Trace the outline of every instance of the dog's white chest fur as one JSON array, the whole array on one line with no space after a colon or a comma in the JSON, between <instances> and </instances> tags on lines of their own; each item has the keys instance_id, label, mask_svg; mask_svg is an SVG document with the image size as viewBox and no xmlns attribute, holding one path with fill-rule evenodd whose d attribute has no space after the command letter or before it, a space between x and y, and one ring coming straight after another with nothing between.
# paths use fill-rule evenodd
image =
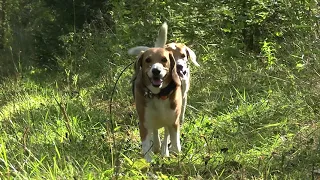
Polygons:
<instances>
[{"instance_id":1,"label":"dog's white chest fur","mask_svg":"<svg viewBox=\"0 0 320 180\"><path fill-rule=\"evenodd\" d=\"M162 127L170 125L174 122L176 117L175 110L171 109L170 105L170 101L169 99L163 100L155 97L151 99L146 103L145 118L145 127L154 129L152 128L158 129Z\"/></svg>"}]
</instances>

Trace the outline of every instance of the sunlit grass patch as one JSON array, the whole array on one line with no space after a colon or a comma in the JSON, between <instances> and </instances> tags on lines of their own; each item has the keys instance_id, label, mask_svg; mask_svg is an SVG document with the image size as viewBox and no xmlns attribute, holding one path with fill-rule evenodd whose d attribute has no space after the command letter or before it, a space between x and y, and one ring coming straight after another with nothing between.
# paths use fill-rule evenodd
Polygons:
<instances>
[{"instance_id":1,"label":"sunlit grass patch","mask_svg":"<svg viewBox=\"0 0 320 180\"><path fill-rule=\"evenodd\" d=\"M6 162L2 156L0 159L7 164L3 167L9 167L7 174L1 174L7 177L26 178L40 177L49 178L68 178L101 177L110 176L110 172L104 175L96 172L103 172L111 168L109 161L110 151L108 154L108 147L109 143L105 141L103 135L105 131L103 122L106 118L103 113L100 113L89 107L92 102L86 90L80 92L80 98L75 98L56 88L56 86L40 86L34 82L29 80L24 80L19 82L6 82L1 85L2 90L0 95L1 103L1 116L0 126L2 130L0 134L3 141L0 145L4 148L1 153L6 152ZM98 152L103 152L102 149L107 153L104 159L104 153L96 154ZM0 171L4 170L0 161ZM101 164L106 165L103 169ZM99 163L95 162L98 158Z\"/></svg>"},{"instance_id":2,"label":"sunlit grass patch","mask_svg":"<svg viewBox=\"0 0 320 180\"><path fill-rule=\"evenodd\" d=\"M7 103L5 106L1 107L1 113L0 111L1 117L0 121L1 120L12 118L13 118L19 114L20 112L34 110L32 109L37 109L50 103L48 98L41 95L37 95L31 94L33 95L30 95L22 97L12 97L12 101Z\"/></svg>"}]
</instances>

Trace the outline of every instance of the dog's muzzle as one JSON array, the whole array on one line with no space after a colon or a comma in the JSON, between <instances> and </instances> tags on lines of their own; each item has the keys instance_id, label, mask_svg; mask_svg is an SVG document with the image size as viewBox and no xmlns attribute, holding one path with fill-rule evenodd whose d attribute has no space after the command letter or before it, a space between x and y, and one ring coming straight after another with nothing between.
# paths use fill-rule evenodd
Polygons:
<instances>
[{"instance_id":1,"label":"dog's muzzle","mask_svg":"<svg viewBox=\"0 0 320 180\"><path fill-rule=\"evenodd\" d=\"M161 70L157 69L158 68L154 68L150 71L152 72L152 77L150 79L151 82L154 87L160 87L162 85L163 79L162 75L161 74Z\"/></svg>"},{"instance_id":2,"label":"dog's muzzle","mask_svg":"<svg viewBox=\"0 0 320 180\"><path fill-rule=\"evenodd\" d=\"M177 72L180 77L183 77L185 74L186 76L187 70L184 65L180 64L177 64Z\"/></svg>"},{"instance_id":3,"label":"dog's muzzle","mask_svg":"<svg viewBox=\"0 0 320 180\"><path fill-rule=\"evenodd\" d=\"M160 63L155 63L155 65L154 63L148 73L149 78L151 83L153 87L161 88L161 87L163 83L164 78L166 75L166 71L162 64Z\"/></svg>"},{"instance_id":4,"label":"dog's muzzle","mask_svg":"<svg viewBox=\"0 0 320 180\"><path fill-rule=\"evenodd\" d=\"M158 87L162 84L163 81L161 77L160 78L160 73L161 71L157 69L152 69L152 73L153 75L151 79L151 82L153 86Z\"/></svg>"}]
</instances>

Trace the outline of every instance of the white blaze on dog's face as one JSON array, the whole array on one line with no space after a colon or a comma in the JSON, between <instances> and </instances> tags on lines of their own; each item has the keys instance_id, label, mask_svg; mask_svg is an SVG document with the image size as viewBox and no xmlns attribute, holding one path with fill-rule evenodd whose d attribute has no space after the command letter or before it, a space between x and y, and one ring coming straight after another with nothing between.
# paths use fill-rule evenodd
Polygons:
<instances>
[{"instance_id":1,"label":"white blaze on dog's face","mask_svg":"<svg viewBox=\"0 0 320 180\"><path fill-rule=\"evenodd\" d=\"M138 63L141 68L142 74L142 78L145 85L151 92L155 94L159 93L161 89L165 88L174 78L173 74L172 76L172 71L174 67L175 62L171 53L163 48L150 48L141 54Z\"/></svg>"},{"instance_id":2,"label":"white blaze on dog's face","mask_svg":"<svg viewBox=\"0 0 320 180\"><path fill-rule=\"evenodd\" d=\"M174 57L176 61L177 67L177 71L180 77L182 77L188 73L188 67L187 62L188 64L188 57L196 66L200 66L197 62L195 53L189 48L185 45L181 43L170 43L166 45L166 49L172 52Z\"/></svg>"},{"instance_id":3,"label":"white blaze on dog's face","mask_svg":"<svg viewBox=\"0 0 320 180\"><path fill-rule=\"evenodd\" d=\"M164 57L160 59L161 62L155 61L153 64L152 59L154 58L147 58L145 62L151 65L146 69L148 69L147 74L150 80L151 84L155 87L161 88L162 87L164 78L167 74L169 69L166 66L168 60Z\"/></svg>"}]
</instances>

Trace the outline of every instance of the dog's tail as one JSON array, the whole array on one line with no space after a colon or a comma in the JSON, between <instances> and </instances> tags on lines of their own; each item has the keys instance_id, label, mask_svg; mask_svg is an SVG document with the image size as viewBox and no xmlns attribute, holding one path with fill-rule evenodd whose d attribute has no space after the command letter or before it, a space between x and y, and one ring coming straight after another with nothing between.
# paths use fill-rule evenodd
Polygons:
<instances>
[{"instance_id":1,"label":"dog's tail","mask_svg":"<svg viewBox=\"0 0 320 180\"><path fill-rule=\"evenodd\" d=\"M154 47L164 47L167 41L167 38L168 26L166 22L164 22L161 27L157 38L155 43Z\"/></svg>"},{"instance_id":2,"label":"dog's tail","mask_svg":"<svg viewBox=\"0 0 320 180\"><path fill-rule=\"evenodd\" d=\"M138 55L143 51L145 51L150 48L146 46L136 46L138 47L131 48L128 50L128 54L131 55Z\"/></svg>"},{"instance_id":3,"label":"dog's tail","mask_svg":"<svg viewBox=\"0 0 320 180\"><path fill-rule=\"evenodd\" d=\"M164 47L166 43L167 39L168 26L166 22L164 22L160 28L157 39L156 40L154 47ZM151 47L143 46L138 46L129 49L128 52L129 55L138 55L143 51L145 51Z\"/></svg>"}]
</instances>

